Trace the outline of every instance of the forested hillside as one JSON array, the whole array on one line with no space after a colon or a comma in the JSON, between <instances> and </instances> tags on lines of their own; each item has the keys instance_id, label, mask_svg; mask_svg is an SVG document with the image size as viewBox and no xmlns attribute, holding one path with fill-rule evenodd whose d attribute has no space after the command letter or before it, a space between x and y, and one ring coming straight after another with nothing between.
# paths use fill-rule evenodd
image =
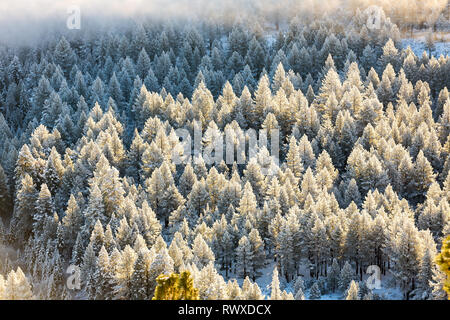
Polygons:
<instances>
[{"instance_id":1,"label":"forested hillside","mask_svg":"<svg viewBox=\"0 0 450 320\"><path fill-rule=\"evenodd\" d=\"M397 290L403 299L447 299L444 287L446 276L434 262L445 236L450 235L450 56L416 56L410 48L400 49L400 29L382 12L380 28L367 28L369 13L358 11L350 18L323 17L319 19L295 18L277 31L255 21L237 20L232 24L217 21L129 23L112 31L100 28L62 36L55 32L35 46L0 45L0 244L0 299L26 298L49 299L153 299L159 275L189 271L200 299L320 299L323 294L345 299L388 299L384 292ZM366 284L368 266L372 265L379 266L383 289L371 290ZM69 264L81 268L81 288L77 290L67 286ZM250 146L251 133L267 133L267 143ZM200 131L200 145L179 136L181 128L193 138ZM220 146L227 151L220 160L215 157ZM279 155L271 152L279 144Z\"/></svg>"}]
</instances>

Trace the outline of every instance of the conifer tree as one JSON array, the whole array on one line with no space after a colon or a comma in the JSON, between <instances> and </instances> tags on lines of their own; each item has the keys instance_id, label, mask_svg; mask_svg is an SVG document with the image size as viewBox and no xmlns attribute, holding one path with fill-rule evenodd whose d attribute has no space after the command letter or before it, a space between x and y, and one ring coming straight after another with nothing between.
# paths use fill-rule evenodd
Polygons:
<instances>
[{"instance_id":1,"label":"conifer tree","mask_svg":"<svg viewBox=\"0 0 450 320\"><path fill-rule=\"evenodd\" d=\"M130 293L131 294L130 298L134 300L147 300L151 299L152 289L154 285L153 282L154 280L150 268L152 262L153 262L151 254L149 250L145 247L140 249L137 253L137 257L135 262L133 276L132 274Z\"/></svg>"},{"instance_id":2,"label":"conifer tree","mask_svg":"<svg viewBox=\"0 0 450 320\"><path fill-rule=\"evenodd\" d=\"M214 254L208 245L203 238L201 234L198 234L194 240L192 248L192 252L194 256L194 261L198 268L200 269L204 267L210 263L210 262L214 262L215 260Z\"/></svg>"},{"instance_id":3,"label":"conifer tree","mask_svg":"<svg viewBox=\"0 0 450 320\"><path fill-rule=\"evenodd\" d=\"M150 179L146 181L149 198L152 208L160 219L165 222L166 227L168 223L169 214L183 204L184 200L175 185L171 170L168 163L164 162L161 166L154 171Z\"/></svg>"},{"instance_id":4,"label":"conifer tree","mask_svg":"<svg viewBox=\"0 0 450 320\"><path fill-rule=\"evenodd\" d=\"M111 264L109 255L104 246L102 246L99 252L97 262L96 260L95 281L96 292L95 295L95 299L110 300L114 298L113 294L114 290L115 280L114 275Z\"/></svg>"},{"instance_id":5,"label":"conifer tree","mask_svg":"<svg viewBox=\"0 0 450 320\"><path fill-rule=\"evenodd\" d=\"M158 284L155 290L155 294L152 300L198 300L199 298L198 290L194 288L193 283L192 277L188 271L185 271L180 274L176 274L174 273L168 276L166 275L160 275L156 280Z\"/></svg>"},{"instance_id":6,"label":"conifer tree","mask_svg":"<svg viewBox=\"0 0 450 320\"><path fill-rule=\"evenodd\" d=\"M281 293L280 287L278 273L278 269L275 267L273 271L272 281L270 287L271 287L271 291L270 300L281 300L282 296L282 291Z\"/></svg>"},{"instance_id":7,"label":"conifer tree","mask_svg":"<svg viewBox=\"0 0 450 320\"><path fill-rule=\"evenodd\" d=\"M87 293L90 298L94 298L96 289L95 284L96 257L95 252L92 245L90 243L86 249L83 255L82 254L81 276L82 283L86 286Z\"/></svg>"},{"instance_id":8,"label":"conifer tree","mask_svg":"<svg viewBox=\"0 0 450 320\"><path fill-rule=\"evenodd\" d=\"M336 259L333 259L333 261L330 270L328 271L327 278L327 286L333 293L339 286L339 281L340 273L341 271L338 263Z\"/></svg>"},{"instance_id":9,"label":"conifer tree","mask_svg":"<svg viewBox=\"0 0 450 320\"><path fill-rule=\"evenodd\" d=\"M10 188L8 182L5 172L2 166L0 164L0 216L3 217L7 217L11 215L12 209L12 201L10 192Z\"/></svg>"},{"instance_id":10,"label":"conifer tree","mask_svg":"<svg viewBox=\"0 0 450 320\"><path fill-rule=\"evenodd\" d=\"M55 62L60 66L64 73L66 77L68 76L75 62L75 55L68 41L63 37L61 39L56 46L54 54Z\"/></svg>"},{"instance_id":11,"label":"conifer tree","mask_svg":"<svg viewBox=\"0 0 450 320\"><path fill-rule=\"evenodd\" d=\"M443 289L446 291L448 296L450 297L450 269L449 265L450 257L450 237L448 237L443 241L443 245L441 251L437 257L436 256L436 261L440 268L446 275L447 278L444 284L444 285Z\"/></svg>"},{"instance_id":12,"label":"conifer tree","mask_svg":"<svg viewBox=\"0 0 450 320\"><path fill-rule=\"evenodd\" d=\"M33 229L36 234L42 231L44 226L46 217L53 215L53 203L51 194L46 184L42 184L41 189L37 197L36 202L35 213L33 217Z\"/></svg>"},{"instance_id":13,"label":"conifer tree","mask_svg":"<svg viewBox=\"0 0 450 320\"><path fill-rule=\"evenodd\" d=\"M4 285L4 291L3 295L5 300L35 300L28 280L19 266L16 271L13 270L9 272Z\"/></svg>"},{"instance_id":14,"label":"conifer tree","mask_svg":"<svg viewBox=\"0 0 450 320\"><path fill-rule=\"evenodd\" d=\"M342 291L346 290L349 286L352 280L354 280L355 274L354 276L354 272L350 264L346 261L341 271L339 279L339 287Z\"/></svg>"},{"instance_id":15,"label":"conifer tree","mask_svg":"<svg viewBox=\"0 0 450 320\"><path fill-rule=\"evenodd\" d=\"M16 238L17 239L26 240L31 235L35 209L35 202L38 195L33 183L33 179L28 174L24 174L26 175L21 179L20 187L18 190L16 198L16 206L12 220L11 224L13 228L12 229Z\"/></svg>"},{"instance_id":16,"label":"conifer tree","mask_svg":"<svg viewBox=\"0 0 450 320\"><path fill-rule=\"evenodd\" d=\"M390 258L394 264L393 270L392 271L394 275L400 282L405 298L408 299L410 294L416 287L416 281L415 279L420 269L420 261L422 254L422 248L420 242L419 232L415 226L413 221L404 215L399 215L392 223L393 230L391 231L396 233L391 235L389 247L390 253ZM395 228L399 228L396 231Z\"/></svg>"},{"instance_id":17,"label":"conifer tree","mask_svg":"<svg viewBox=\"0 0 450 320\"><path fill-rule=\"evenodd\" d=\"M312 286L310 290L309 298L312 300L320 300L322 295L321 292L318 282L317 280Z\"/></svg>"},{"instance_id":18,"label":"conifer tree","mask_svg":"<svg viewBox=\"0 0 450 320\"><path fill-rule=\"evenodd\" d=\"M131 247L127 245L124 249L118 262L117 272L115 276L118 283L115 289L118 299L131 299L132 296L133 274L135 270L135 263L137 258L137 254Z\"/></svg>"},{"instance_id":19,"label":"conifer tree","mask_svg":"<svg viewBox=\"0 0 450 320\"><path fill-rule=\"evenodd\" d=\"M253 279L254 282L256 277L262 273L258 271L264 267L266 255L264 249L264 243L259 234L258 230L256 229L252 229L249 234L248 238L251 246L252 258L252 268L254 272Z\"/></svg>"},{"instance_id":20,"label":"conifer tree","mask_svg":"<svg viewBox=\"0 0 450 320\"><path fill-rule=\"evenodd\" d=\"M358 283L353 280L352 280L350 284L346 293L346 296L345 300L360 300L359 293L359 288Z\"/></svg>"},{"instance_id":21,"label":"conifer tree","mask_svg":"<svg viewBox=\"0 0 450 320\"><path fill-rule=\"evenodd\" d=\"M247 237L243 236L239 241L239 244L236 250L236 268L238 273L244 278L254 273L252 263L253 257L250 243Z\"/></svg>"}]
</instances>

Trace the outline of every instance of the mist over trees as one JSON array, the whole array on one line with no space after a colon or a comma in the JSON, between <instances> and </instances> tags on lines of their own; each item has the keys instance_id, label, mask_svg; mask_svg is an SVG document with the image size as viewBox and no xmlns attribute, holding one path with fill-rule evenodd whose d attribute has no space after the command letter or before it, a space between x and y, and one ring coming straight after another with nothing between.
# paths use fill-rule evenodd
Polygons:
<instances>
[{"instance_id":1,"label":"mist over trees","mask_svg":"<svg viewBox=\"0 0 450 320\"><path fill-rule=\"evenodd\" d=\"M400 49L400 28L381 10L380 29L367 28L368 11L356 10L352 17L339 19L327 17L311 20L293 17L286 26L270 29L256 19L230 22L203 20L185 24L176 21L127 24L112 31L86 30L71 36L61 36L56 32L35 46L2 45L0 54L0 242L16 250L18 258L4 257L0 266L0 299L147 299L168 296L169 280L185 282L184 295L202 299L320 299L323 295L336 293L348 300L388 298L366 287L368 265L378 265L383 277L389 277L405 299L447 299L448 281L434 260L450 231L450 57L416 56L410 48ZM244 145L244 163L238 162L238 155L209 164L206 152L197 150L180 165L173 156L187 145L177 135L177 129L184 129L192 135L199 127L202 133L201 147L207 151L218 136L231 135L235 151ZM270 146L257 146L253 157L245 147L249 129L280 130L279 164L269 155ZM78 265L81 273L81 291L66 287L67 266ZM263 277L271 279L268 289L257 284Z\"/></svg>"}]
</instances>

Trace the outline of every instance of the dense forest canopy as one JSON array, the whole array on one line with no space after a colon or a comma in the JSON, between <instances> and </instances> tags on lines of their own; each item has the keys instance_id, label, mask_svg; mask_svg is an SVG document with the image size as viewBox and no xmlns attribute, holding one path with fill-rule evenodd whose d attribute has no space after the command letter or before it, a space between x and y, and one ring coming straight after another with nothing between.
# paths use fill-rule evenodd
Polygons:
<instances>
[{"instance_id":1,"label":"dense forest canopy","mask_svg":"<svg viewBox=\"0 0 450 320\"><path fill-rule=\"evenodd\" d=\"M193 19L186 17L166 20L145 19L63 32L56 30L37 43L4 42L0 49L0 244L0 298L79 299L153 299L157 285L164 286L162 274L189 279L189 293L201 299L320 299L321 295L338 293L345 299L388 299L381 291L371 290L366 283L368 266L378 266L386 286L398 288L405 299L446 299L445 275L434 262L445 236L450 235L450 60L449 56L417 55L409 48L400 48L401 30L381 8L377 29L366 26L373 11L356 8L352 14L338 18L339 14L310 17L260 14L251 19ZM81 290L66 287L67 266L81 267ZM250 132L267 132L267 143L249 147ZM220 148L227 149L226 141L236 153L211 162L209 157ZM196 132L202 133L198 148L178 136L181 129L195 139ZM174 155L189 149L189 156L178 162ZM268 288L260 285L269 271L272 282ZM270 153L274 145L280 145L277 157ZM442 1L429 1L442 11ZM440 10L434 23L444 14Z\"/></svg>"}]
</instances>

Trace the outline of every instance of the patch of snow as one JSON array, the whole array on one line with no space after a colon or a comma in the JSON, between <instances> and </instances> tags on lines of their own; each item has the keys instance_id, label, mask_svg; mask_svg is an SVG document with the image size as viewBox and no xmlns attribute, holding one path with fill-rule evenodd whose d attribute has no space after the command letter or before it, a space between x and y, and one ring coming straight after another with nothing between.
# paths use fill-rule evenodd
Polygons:
<instances>
[{"instance_id":1,"label":"patch of snow","mask_svg":"<svg viewBox=\"0 0 450 320\"><path fill-rule=\"evenodd\" d=\"M265 295L267 300L270 296L271 289L270 287L272 280L273 272L275 265L275 263L272 258L270 262L271 263L267 263L266 267L260 271L262 275L256 279L256 282L260 288L263 295ZM280 280L280 287L282 287L283 280L281 276L279 276Z\"/></svg>"},{"instance_id":2,"label":"patch of snow","mask_svg":"<svg viewBox=\"0 0 450 320\"><path fill-rule=\"evenodd\" d=\"M421 38L417 39L410 38L406 38L401 41L401 46L405 49L409 46L410 46L413 52L420 58L425 50L428 53L425 40ZM450 42L436 42L435 45L435 50L431 52L433 56L437 57L449 55L450 57Z\"/></svg>"}]
</instances>

